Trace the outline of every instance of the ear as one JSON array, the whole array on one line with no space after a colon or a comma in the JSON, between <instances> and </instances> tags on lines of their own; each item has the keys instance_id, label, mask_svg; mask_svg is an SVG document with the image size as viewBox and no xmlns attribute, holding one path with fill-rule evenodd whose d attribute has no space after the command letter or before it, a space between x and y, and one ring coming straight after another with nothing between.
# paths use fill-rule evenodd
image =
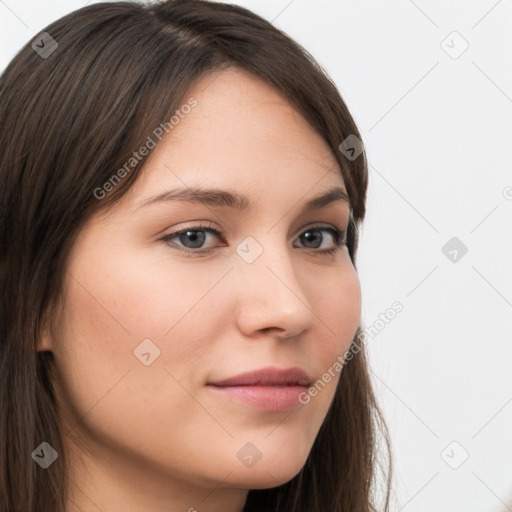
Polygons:
<instances>
[{"instance_id":1,"label":"ear","mask_svg":"<svg viewBox=\"0 0 512 512\"><path fill-rule=\"evenodd\" d=\"M47 311L43 319L40 330L40 333L37 345L37 352L48 351L53 351L53 341L52 330L50 327L51 322L49 320L49 314Z\"/></svg>"},{"instance_id":2,"label":"ear","mask_svg":"<svg viewBox=\"0 0 512 512\"><path fill-rule=\"evenodd\" d=\"M43 351L52 351L52 348L51 337L47 329L46 328L39 338L38 343L37 350L38 352Z\"/></svg>"}]
</instances>

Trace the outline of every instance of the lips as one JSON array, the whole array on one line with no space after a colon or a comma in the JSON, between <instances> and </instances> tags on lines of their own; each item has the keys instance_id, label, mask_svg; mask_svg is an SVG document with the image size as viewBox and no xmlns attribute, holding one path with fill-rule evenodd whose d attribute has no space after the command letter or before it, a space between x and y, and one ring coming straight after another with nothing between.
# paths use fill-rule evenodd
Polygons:
<instances>
[{"instance_id":1,"label":"lips","mask_svg":"<svg viewBox=\"0 0 512 512\"><path fill-rule=\"evenodd\" d=\"M296 367L287 369L280 369L273 367L269 367L246 373L218 381L210 382L210 385L222 387L231 386L309 386L313 381L306 372L300 368Z\"/></svg>"},{"instance_id":2,"label":"lips","mask_svg":"<svg viewBox=\"0 0 512 512\"><path fill-rule=\"evenodd\" d=\"M282 370L274 367L270 367L239 375L218 381L207 383L211 390L231 402L242 403L246 406L270 413L282 412L304 405L298 398L301 394L306 392L312 380L305 371L297 367Z\"/></svg>"}]
</instances>

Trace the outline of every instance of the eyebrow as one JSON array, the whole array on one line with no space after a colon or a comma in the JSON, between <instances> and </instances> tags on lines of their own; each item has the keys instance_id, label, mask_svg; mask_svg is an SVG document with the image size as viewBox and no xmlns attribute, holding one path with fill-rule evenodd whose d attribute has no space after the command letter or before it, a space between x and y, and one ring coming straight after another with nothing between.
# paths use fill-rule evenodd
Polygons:
<instances>
[{"instance_id":1,"label":"eyebrow","mask_svg":"<svg viewBox=\"0 0 512 512\"><path fill-rule=\"evenodd\" d=\"M226 190L211 188L205 189L199 188L190 187L186 188L169 190L155 196L149 198L139 204L137 208L150 204L159 202L180 201L192 202L214 207L226 207L234 209L240 212L250 211L252 206L247 196ZM303 214L318 210L335 202L342 202L350 205L350 200L346 191L340 187L333 187L321 195L311 199L305 203L300 213Z\"/></svg>"}]
</instances>

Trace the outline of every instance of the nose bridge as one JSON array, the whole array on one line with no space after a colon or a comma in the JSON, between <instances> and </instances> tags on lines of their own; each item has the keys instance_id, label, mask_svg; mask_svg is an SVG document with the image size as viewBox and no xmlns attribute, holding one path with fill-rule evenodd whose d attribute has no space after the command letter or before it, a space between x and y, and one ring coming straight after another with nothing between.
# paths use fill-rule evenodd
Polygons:
<instances>
[{"instance_id":1,"label":"nose bridge","mask_svg":"<svg viewBox=\"0 0 512 512\"><path fill-rule=\"evenodd\" d=\"M288 243L278 233L278 229L272 232L262 229L260 234L249 235L240 242L236 248L237 260L236 278L240 280L238 290L241 307L240 318L241 326L245 326L248 330L259 329L267 329L273 327L284 329L289 335L296 334L310 325L313 321L315 316L308 298L302 287L300 277L296 272Z\"/></svg>"},{"instance_id":2,"label":"nose bridge","mask_svg":"<svg viewBox=\"0 0 512 512\"><path fill-rule=\"evenodd\" d=\"M238 264L244 276L244 280L253 278L259 281L268 276L267 282L272 276L272 281L280 282L279 277L291 287L295 293L299 295L303 293L300 289L300 282L296 275L287 241L283 241L281 236L276 232L269 233L262 230L260 234L249 235L242 240L236 248L236 252L239 258Z\"/></svg>"}]
</instances>

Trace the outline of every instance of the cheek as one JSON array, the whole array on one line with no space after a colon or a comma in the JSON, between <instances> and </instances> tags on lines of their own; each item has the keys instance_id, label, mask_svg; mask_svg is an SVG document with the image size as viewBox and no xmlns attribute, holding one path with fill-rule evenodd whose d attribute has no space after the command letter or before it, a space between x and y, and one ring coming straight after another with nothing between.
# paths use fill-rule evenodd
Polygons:
<instances>
[{"instance_id":1,"label":"cheek","mask_svg":"<svg viewBox=\"0 0 512 512\"><path fill-rule=\"evenodd\" d=\"M215 424L186 390L194 390L204 373L205 352L210 350L209 340L218 336L214 329L220 322L215 312L215 293L207 294L219 277L190 283L193 272L169 275L153 265L140 265L137 272L129 273L131 263L119 258L115 266L104 263L95 267L93 272L77 265L70 267L71 278L67 280L63 329L54 353L59 371L58 394L63 396L61 407L65 418L74 425L84 417L83 426L97 440L116 446L138 446L137 450L155 458L164 445L168 454L176 453L185 436L194 436L199 431L215 428ZM142 361L148 351L152 362L146 366ZM144 351L136 350L147 339ZM153 436L146 436L149 423ZM186 293L176 292L182 286Z\"/></svg>"},{"instance_id":2,"label":"cheek","mask_svg":"<svg viewBox=\"0 0 512 512\"><path fill-rule=\"evenodd\" d=\"M219 280L226 270L202 273L199 280L195 269L185 272L174 269L162 258L151 261L136 256L136 251L124 256L118 250L115 258L109 258L107 253L103 253L104 259L95 259L96 252L89 258L71 261L66 286L63 330L58 349L54 351L58 367L65 370L66 388L75 390L80 409L86 410L96 403L106 391L129 371L146 370L140 377L141 386L135 393L154 395L154 391L165 382L173 382L171 375L179 380L197 374L197 366L201 358L209 348L208 339L216 336L214 329L219 324L218 297L226 295Z\"/></svg>"},{"instance_id":3,"label":"cheek","mask_svg":"<svg viewBox=\"0 0 512 512\"><path fill-rule=\"evenodd\" d=\"M312 306L318 318L319 330L325 333L325 344L322 348L324 353L332 360L349 348L351 342L357 330L361 313L361 291L359 279L356 271L350 262L337 269L327 271L324 278L309 282L312 300Z\"/></svg>"},{"instance_id":4,"label":"cheek","mask_svg":"<svg viewBox=\"0 0 512 512\"><path fill-rule=\"evenodd\" d=\"M133 348L145 338L168 339L183 322L187 322L190 316L197 316L198 311L205 316L209 310L201 306L210 299L209 293L229 268L211 268L207 273L189 262L185 267L182 262L174 263L164 251L151 251L116 248L110 255L106 251L102 260L95 260L96 254L86 255L75 265L71 265L70 272L76 279L70 280L70 299L67 307L90 330L96 335L104 336L109 334L123 341L125 346Z\"/></svg>"},{"instance_id":5,"label":"cheek","mask_svg":"<svg viewBox=\"0 0 512 512\"><path fill-rule=\"evenodd\" d=\"M358 328L361 311L361 289L357 273L351 263L347 263L336 269L327 269L325 273L317 272L306 283L312 307L317 317L316 333L308 338L308 360L316 362L316 370L315 381L301 401L305 404L301 411L305 418L304 424L310 427L310 434L314 436L323 421L332 402L343 367L341 361L350 347Z\"/></svg>"}]
</instances>

